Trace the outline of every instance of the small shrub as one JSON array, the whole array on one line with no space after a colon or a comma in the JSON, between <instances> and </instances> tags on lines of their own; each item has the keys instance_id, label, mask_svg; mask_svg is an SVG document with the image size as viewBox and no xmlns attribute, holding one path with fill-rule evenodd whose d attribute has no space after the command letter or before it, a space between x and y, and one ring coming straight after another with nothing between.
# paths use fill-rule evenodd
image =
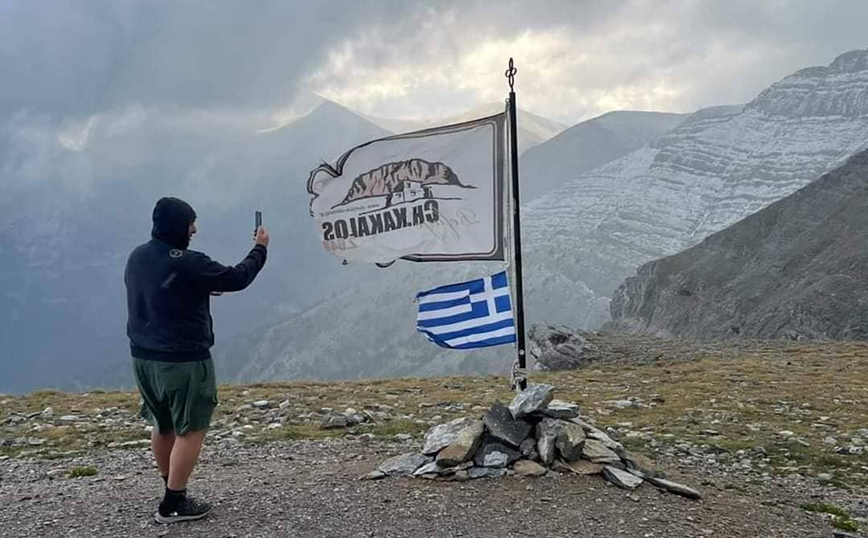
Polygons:
<instances>
[{"instance_id":1,"label":"small shrub","mask_svg":"<svg viewBox=\"0 0 868 538\"><path fill-rule=\"evenodd\" d=\"M79 466L73 468L69 473L69 478L74 478L89 477L94 476L98 474L97 468L90 466Z\"/></svg>"},{"instance_id":2,"label":"small shrub","mask_svg":"<svg viewBox=\"0 0 868 538\"><path fill-rule=\"evenodd\" d=\"M835 517L832 522L832 526L840 530L847 532L858 532L859 528L856 522L849 519Z\"/></svg>"},{"instance_id":3,"label":"small shrub","mask_svg":"<svg viewBox=\"0 0 868 538\"><path fill-rule=\"evenodd\" d=\"M857 523L851 519L848 513L839 507L826 503L811 503L800 506L804 511L832 515L831 523L834 528L848 532L857 532L859 528Z\"/></svg>"}]
</instances>

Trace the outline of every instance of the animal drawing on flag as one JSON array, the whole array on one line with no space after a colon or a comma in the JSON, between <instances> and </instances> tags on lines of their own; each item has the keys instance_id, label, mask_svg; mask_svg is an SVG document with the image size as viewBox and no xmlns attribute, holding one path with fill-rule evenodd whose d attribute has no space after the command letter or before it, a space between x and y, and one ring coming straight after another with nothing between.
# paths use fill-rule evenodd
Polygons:
<instances>
[{"instance_id":1,"label":"animal drawing on flag","mask_svg":"<svg viewBox=\"0 0 868 538\"><path fill-rule=\"evenodd\" d=\"M418 311L417 318L417 330L427 336L429 340L442 347L453 349L470 349L516 343L516 328L511 303L509 286L506 272L501 272L491 276L463 283L443 286L417 294Z\"/></svg>"},{"instance_id":2,"label":"animal drawing on flag","mask_svg":"<svg viewBox=\"0 0 868 538\"><path fill-rule=\"evenodd\" d=\"M504 113L478 120L375 140L349 150L334 165L322 164L311 172L308 182L311 216L317 221L317 229L325 250L347 261L386 263L399 259L422 261L502 260L504 256L503 240L504 230Z\"/></svg>"}]
</instances>

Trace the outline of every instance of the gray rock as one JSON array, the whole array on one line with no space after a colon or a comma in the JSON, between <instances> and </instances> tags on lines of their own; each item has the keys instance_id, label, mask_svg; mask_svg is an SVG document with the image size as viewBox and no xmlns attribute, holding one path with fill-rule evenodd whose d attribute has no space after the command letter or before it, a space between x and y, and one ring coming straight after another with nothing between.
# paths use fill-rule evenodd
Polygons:
<instances>
[{"instance_id":1,"label":"gray rock","mask_svg":"<svg viewBox=\"0 0 868 538\"><path fill-rule=\"evenodd\" d=\"M531 461L521 460L514 464L514 469L517 474L521 476L531 476L535 477L544 476L548 471L546 468L539 464Z\"/></svg>"},{"instance_id":2,"label":"gray rock","mask_svg":"<svg viewBox=\"0 0 868 538\"><path fill-rule=\"evenodd\" d=\"M692 499L701 499L702 497L698 491L684 485L674 482L659 478L651 477L646 477L645 479L654 486L684 497Z\"/></svg>"},{"instance_id":3,"label":"gray rock","mask_svg":"<svg viewBox=\"0 0 868 538\"><path fill-rule=\"evenodd\" d=\"M595 347L576 331L565 326L536 324L532 326L528 334L529 352L541 369L546 370L568 370L580 368L588 364L591 360L590 356Z\"/></svg>"},{"instance_id":4,"label":"gray rock","mask_svg":"<svg viewBox=\"0 0 868 538\"><path fill-rule=\"evenodd\" d=\"M615 441L606 433L592 425L578 418L575 418L570 420L570 421L583 427L586 433L588 438L594 439L603 442L605 446L609 449L619 453L623 451L623 446L620 442Z\"/></svg>"},{"instance_id":5,"label":"gray rock","mask_svg":"<svg viewBox=\"0 0 868 538\"><path fill-rule=\"evenodd\" d=\"M586 440L586 436L584 430L581 426L567 422L561 422L561 432L556 441L556 446L565 460L569 462L576 461L581 457L584 444Z\"/></svg>"},{"instance_id":6,"label":"gray rock","mask_svg":"<svg viewBox=\"0 0 868 538\"><path fill-rule=\"evenodd\" d=\"M575 462L559 462L555 469L564 470L579 475L587 476L588 475L593 475L602 473L605 465L601 464L597 464L582 460Z\"/></svg>"},{"instance_id":7,"label":"gray rock","mask_svg":"<svg viewBox=\"0 0 868 538\"><path fill-rule=\"evenodd\" d=\"M545 409L540 412L544 415L553 418L566 420L578 417L579 413L579 406L575 404L558 400L552 400Z\"/></svg>"},{"instance_id":8,"label":"gray rock","mask_svg":"<svg viewBox=\"0 0 868 538\"><path fill-rule=\"evenodd\" d=\"M593 463L609 464L622 461L618 454L606 447L603 442L595 439L587 439L582 449L582 458Z\"/></svg>"},{"instance_id":9,"label":"gray rock","mask_svg":"<svg viewBox=\"0 0 868 538\"><path fill-rule=\"evenodd\" d=\"M528 385L526 389L517 395L510 404L509 409L514 418L522 418L528 415L538 412L547 406L552 400L554 396L554 387L550 385Z\"/></svg>"},{"instance_id":10,"label":"gray rock","mask_svg":"<svg viewBox=\"0 0 868 538\"><path fill-rule=\"evenodd\" d=\"M545 418L537 426L536 436L537 440L537 449L542 463L549 466L553 463L555 455L556 443L561 433L561 423L553 419Z\"/></svg>"},{"instance_id":11,"label":"gray rock","mask_svg":"<svg viewBox=\"0 0 868 538\"><path fill-rule=\"evenodd\" d=\"M603 476L610 482L618 487L631 490L635 489L641 485L644 480L630 473L609 465L608 465L603 468Z\"/></svg>"},{"instance_id":12,"label":"gray rock","mask_svg":"<svg viewBox=\"0 0 868 538\"><path fill-rule=\"evenodd\" d=\"M643 477L646 475L654 475L658 474L653 469L653 464L646 458L642 456L624 453L620 455L623 463L623 468L638 476ZM621 467L620 465L612 464L615 465Z\"/></svg>"},{"instance_id":13,"label":"gray rock","mask_svg":"<svg viewBox=\"0 0 868 538\"><path fill-rule=\"evenodd\" d=\"M459 436L465 428L477 421L471 418L466 417L454 420L445 424L437 425L428 431L425 437L423 450L423 454L430 455L436 454L457 440Z\"/></svg>"},{"instance_id":14,"label":"gray rock","mask_svg":"<svg viewBox=\"0 0 868 538\"><path fill-rule=\"evenodd\" d=\"M376 470L363 476L359 477L359 480L377 480L385 478L389 475L379 470Z\"/></svg>"},{"instance_id":15,"label":"gray rock","mask_svg":"<svg viewBox=\"0 0 868 538\"><path fill-rule=\"evenodd\" d=\"M464 471L474 466L472 462L468 462L455 466L448 467L441 465L439 462L435 461L424 465L414 472L414 476L432 475L444 476L456 474L461 471Z\"/></svg>"},{"instance_id":16,"label":"gray rock","mask_svg":"<svg viewBox=\"0 0 868 538\"><path fill-rule=\"evenodd\" d=\"M151 441L147 439L141 439L139 440L134 440L120 443L118 446L120 448L141 448L150 447Z\"/></svg>"},{"instance_id":17,"label":"gray rock","mask_svg":"<svg viewBox=\"0 0 868 538\"><path fill-rule=\"evenodd\" d=\"M49 406L44 409L40 414L41 418L45 419L49 419L54 417L54 413L53 408Z\"/></svg>"},{"instance_id":18,"label":"gray rock","mask_svg":"<svg viewBox=\"0 0 868 538\"><path fill-rule=\"evenodd\" d=\"M341 413L329 412L323 417L320 428L323 430L338 429L346 428L350 425L349 421L345 415Z\"/></svg>"},{"instance_id":19,"label":"gray rock","mask_svg":"<svg viewBox=\"0 0 868 538\"><path fill-rule=\"evenodd\" d=\"M390 476L409 476L416 472L421 467L431 462L432 458L420 454L410 453L406 453L389 459L382 463L377 470Z\"/></svg>"},{"instance_id":20,"label":"gray rock","mask_svg":"<svg viewBox=\"0 0 868 538\"><path fill-rule=\"evenodd\" d=\"M536 450L536 440L533 438L526 438L520 446L519 451L524 458L531 459L530 457Z\"/></svg>"},{"instance_id":21,"label":"gray rock","mask_svg":"<svg viewBox=\"0 0 868 538\"><path fill-rule=\"evenodd\" d=\"M482 467L503 468L520 459L521 455L518 451L504 444L497 442L486 442L476 453L474 457L474 461L477 466Z\"/></svg>"},{"instance_id":22,"label":"gray rock","mask_svg":"<svg viewBox=\"0 0 868 538\"><path fill-rule=\"evenodd\" d=\"M484 418L484 423L492 437L509 444L515 447L519 447L525 441L532 430L533 426L526 421L514 418L509 408L499 403L493 405Z\"/></svg>"},{"instance_id":23,"label":"gray rock","mask_svg":"<svg viewBox=\"0 0 868 538\"><path fill-rule=\"evenodd\" d=\"M344 411L343 415L346 417L349 426L353 426L361 424L367 421L367 417L359 413L354 408L349 408Z\"/></svg>"},{"instance_id":24,"label":"gray rock","mask_svg":"<svg viewBox=\"0 0 868 538\"><path fill-rule=\"evenodd\" d=\"M472 467L474 468L469 469L468 472L469 477L473 479L486 478L499 478L503 476L507 473L506 469L498 468Z\"/></svg>"},{"instance_id":25,"label":"gray rock","mask_svg":"<svg viewBox=\"0 0 868 538\"><path fill-rule=\"evenodd\" d=\"M458 433L454 441L448 446L438 453L437 458L438 463L445 467L451 467L459 465L471 459L479 448L485 428L482 421L475 420L466 424L464 428Z\"/></svg>"},{"instance_id":26,"label":"gray rock","mask_svg":"<svg viewBox=\"0 0 868 538\"><path fill-rule=\"evenodd\" d=\"M77 422L82 420L82 418L76 415L63 415L65 416L61 416L59 420L63 422Z\"/></svg>"},{"instance_id":27,"label":"gray rock","mask_svg":"<svg viewBox=\"0 0 868 538\"><path fill-rule=\"evenodd\" d=\"M262 410L263 409L267 409L271 407L271 403L267 400L259 400L254 402L253 401L252 405L254 408Z\"/></svg>"},{"instance_id":28,"label":"gray rock","mask_svg":"<svg viewBox=\"0 0 868 538\"><path fill-rule=\"evenodd\" d=\"M862 538L862 536L846 532L844 531L836 530L834 531L833 532L833 538Z\"/></svg>"},{"instance_id":29,"label":"gray rock","mask_svg":"<svg viewBox=\"0 0 868 538\"><path fill-rule=\"evenodd\" d=\"M426 464L416 470L413 474L413 476L418 476L430 474L435 474L439 475L441 470L444 469L435 461Z\"/></svg>"},{"instance_id":30,"label":"gray rock","mask_svg":"<svg viewBox=\"0 0 868 538\"><path fill-rule=\"evenodd\" d=\"M279 409L284 410L291 406L291 402L288 400L283 400L279 405Z\"/></svg>"}]
</instances>

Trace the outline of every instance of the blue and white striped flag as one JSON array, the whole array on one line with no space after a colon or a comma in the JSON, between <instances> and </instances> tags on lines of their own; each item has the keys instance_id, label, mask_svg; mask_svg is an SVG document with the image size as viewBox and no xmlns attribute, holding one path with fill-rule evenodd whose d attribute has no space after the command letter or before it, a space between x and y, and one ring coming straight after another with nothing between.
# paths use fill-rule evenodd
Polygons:
<instances>
[{"instance_id":1,"label":"blue and white striped flag","mask_svg":"<svg viewBox=\"0 0 868 538\"><path fill-rule=\"evenodd\" d=\"M419 305L417 320L417 330L427 336L433 342L442 347L453 349L468 349L514 343L516 339L515 323L511 306L510 291L505 271L492 276L463 283L443 286L416 294Z\"/></svg>"}]
</instances>

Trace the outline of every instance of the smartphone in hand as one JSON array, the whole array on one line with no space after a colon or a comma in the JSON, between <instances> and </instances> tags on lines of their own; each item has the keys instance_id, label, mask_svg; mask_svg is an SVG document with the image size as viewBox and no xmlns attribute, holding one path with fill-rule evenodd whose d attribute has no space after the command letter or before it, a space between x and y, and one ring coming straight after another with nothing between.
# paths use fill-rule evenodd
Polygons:
<instances>
[{"instance_id":1,"label":"smartphone in hand","mask_svg":"<svg viewBox=\"0 0 868 538\"><path fill-rule=\"evenodd\" d=\"M262 226L262 212L260 211L255 211L255 227L254 234L256 234L261 226Z\"/></svg>"}]
</instances>

